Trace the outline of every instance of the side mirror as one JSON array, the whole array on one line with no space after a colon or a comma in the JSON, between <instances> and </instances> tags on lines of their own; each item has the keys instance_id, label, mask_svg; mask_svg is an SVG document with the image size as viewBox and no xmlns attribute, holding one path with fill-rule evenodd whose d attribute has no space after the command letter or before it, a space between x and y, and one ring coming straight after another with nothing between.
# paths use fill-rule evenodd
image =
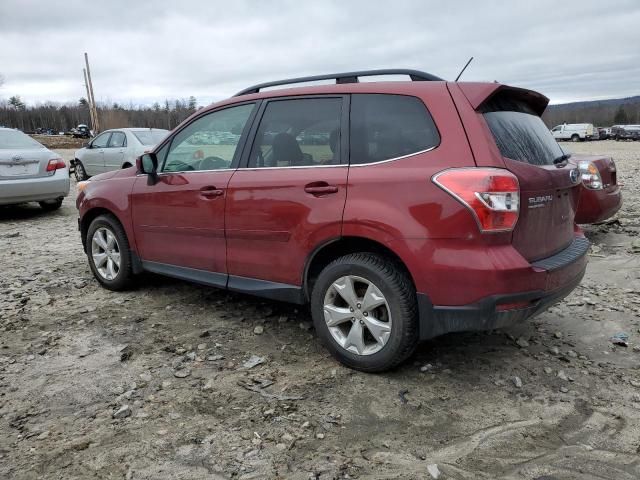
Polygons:
<instances>
[{"instance_id":1,"label":"side mirror","mask_svg":"<svg viewBox=\"0 0 640 480\"><path fill-rule=\"evenodd\" d=\"M155 153L151 152L152 153L146 153L142 155L136 159L136 164L137 170L139 174L148 174L148 182L151 186L157 182L157 170L158 166L157 157Z\"/></svg>"},{"instance_id":2,"label":"side mirror","mask_svg":"<svg viewBox=\"0 0 640 480\"><path fill-rule=\"evenodd\" d=\"M84 148L91 149L92 147L92 146L91 142L83 142L83 144L82 144Z\"/></svg>"}]
</instances>

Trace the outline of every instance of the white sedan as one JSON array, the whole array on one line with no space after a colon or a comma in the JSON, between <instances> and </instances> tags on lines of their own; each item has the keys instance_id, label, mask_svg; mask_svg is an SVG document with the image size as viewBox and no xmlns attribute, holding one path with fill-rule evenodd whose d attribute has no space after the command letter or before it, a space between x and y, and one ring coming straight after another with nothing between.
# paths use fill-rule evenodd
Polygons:
<instances>
[{"instance_id":1,"label":"white sedan","mask_svg":"<svg viewBox=\"0 0 640 480\"><path fill-rule=\"evenodd\" d=\"M104 131L93 139L83 148L75 152L74 160L71 161L75 176L78 181L85 180L92 176L109 171L129 167L135 165L135 159L142 154L149 151L165 138L169 131L163 129L141 128L123 128Z\"/></svg>"},{"instance_id":2,"label":"white sedan","mask_svg":"<svg viewBox=\"0 0 640 480\"><path fill-rule=\"evenodd\" d=\"M46 210L54 210L62 206L63 198L69 194L70 187L68 167L59 155L51 151L30 137L20 131L7 128L0 128L0 205L9 205L30 202L39 202L42 208Z\"/></svg>"}]
</instances>

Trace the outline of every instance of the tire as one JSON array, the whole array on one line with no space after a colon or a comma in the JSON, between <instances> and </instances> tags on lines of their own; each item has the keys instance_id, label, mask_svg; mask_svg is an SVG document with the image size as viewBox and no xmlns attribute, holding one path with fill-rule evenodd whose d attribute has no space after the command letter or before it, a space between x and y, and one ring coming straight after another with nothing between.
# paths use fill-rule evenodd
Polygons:
<instances>
[{"instance_id":1,"label":"tire","mask_svg":"<svg viewBox=\"0 0 640 480\"><path fill-rule=\"evenodd\" d=\"M580 139L579 135L575 134L574 133L571 137L571 141L574 142L579 142L580 140Z\"/></svg>"},{"instance_id":2,"label":"tire","mask_svg":"<svg viewBox=\"0 0 640 480\"><path fill-rule=\"evenodd\" d=\"M311 311L315 328L323 344L338 361L351 368L365 372L380 372L396 367L412 355L418 343L417 305L415 288L407 273L393 262L386 258L372 253L356 253L343 256L330 263L319 275L313 287L311 298ZM365 306L366 300L364 294L371 284L373 296L366 297L380 302L380 295L384 301L383 305L370 310ZM349 303L338 291L348 291L350 281L356 296ZM378 339L371 332L375 330L379 331ZM352 339L362 339L354 343ZM332 319L331 311L335 312Z\"/></svg>"},{"instance_id":3,"label":"tire","mask_svg":"<svg viewBox=\"0 0 640 480\"><path fill-rule=\"evenodd\" d=\"M76 159L75 162L74 173L75 177L78 182L86 180L90 177L87 174L85 169L81 161Z\"/></svg>"},{"instance_id":4,"label":"tire","mask_svg":"<svg viewBox=\"0 0 640 480\"><path fill-rule=\"evenodd\" d=\"M44 210L47 211L53 211L59 209L62 205L63 201L63 197L53 200L43 201L39 202L40 207Z\"/></svg>"},{"instance_id":5,"label":"tire","mask_svg":"<svg viewBox=\"0 0 640 480\"><path fill-rule=\"evenodd\" d=\"M123 164L121 168L124 169L129 168L133 166L131 163L127 162Z\"/></svg>"},{"instance_id":6,"label":"tire","mask_svg":"<svg viewBox=\"0 0 640 480\"><path fill-rule=\"evenodd\" d=\"M94 276L104 288L115 291L127 290L133 284L132 261L128 240L125 232L119 221L111 215L100 215L92 221L87 231L86 244L86 251L90 267ZM105 258L104 263L98 263L100 258ZM100 256L104 253L105 257Z\"/></svg>"}]
</instances>

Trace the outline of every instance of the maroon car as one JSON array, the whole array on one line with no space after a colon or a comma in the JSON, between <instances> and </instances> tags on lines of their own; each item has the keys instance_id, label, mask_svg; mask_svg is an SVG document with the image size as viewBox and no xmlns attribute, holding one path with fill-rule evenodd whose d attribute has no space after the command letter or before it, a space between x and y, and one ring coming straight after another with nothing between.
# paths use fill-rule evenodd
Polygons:
<instances>
[{"instance_id":1,"label":"maroon car","mask_svg":"<svg viewBox=\"0 0 640 480\"><path fill-rule=\"evenodd\" d=\"M620 208L622 204L621 189L617 182L617 173L616 166L612 158L601 156L572 155L569 161L578 167L581 173L582 185L575 219L576 223L583 224L599 223L613 216Z\"/></svg>"},{"instance_id":2,"label":"maroon car","mask_svg":"<svg viewBox=\"0 0 640 480\"><path fill-rule=\"evenodd\" d=\"M570 163L540 118L549 100L537 92L494 83L456 83L414 70L385 70L306 77L258 85L195 113L131 168L98 175L80 184L77 202L82 242L94 275L105 288L119 290L128 287L139 272L148 271L226 289L309 306L318 336L336 358L350 367L372 372L392 368L411 356L419 341L449 332L501 328L536 315L574 290L585 273L589 243L573 220L581 187L579 170ZM360 76L408 74L410 82L358 82ZM336 84L274 90L269 87L331 79Z\"/></svg>"}]
</instances>

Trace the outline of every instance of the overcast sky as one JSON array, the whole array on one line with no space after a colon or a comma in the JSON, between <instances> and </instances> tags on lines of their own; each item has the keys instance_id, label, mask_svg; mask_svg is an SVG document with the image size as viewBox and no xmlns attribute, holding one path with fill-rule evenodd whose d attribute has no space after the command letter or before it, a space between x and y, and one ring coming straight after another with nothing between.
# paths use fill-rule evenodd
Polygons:
<instances>
[{"instance_id":1,"label":"overcast sky","mask_svg":"<svg viewBox=\"0 0 640 480\"><path fill-rule=\"evenodd\" d=\"M552 103L640 95L640 0L467 1L443 0L435 3L421 0L365 1L267 1L161 0L142 2L129 0L77 1L0 0L0 74L4 76L4 86L0 88L0 99L19 94L27 103L76 101L86 93L82 76L83 52L89 52L96 100L150 105L155 100L196 97L200 106L222 99L251 84L282 78L359 69L392 68L415 68L452 80L470 56L475 57L462 80L490 80L535 89L551 98Z\"/></svg>"}]
</instances>

